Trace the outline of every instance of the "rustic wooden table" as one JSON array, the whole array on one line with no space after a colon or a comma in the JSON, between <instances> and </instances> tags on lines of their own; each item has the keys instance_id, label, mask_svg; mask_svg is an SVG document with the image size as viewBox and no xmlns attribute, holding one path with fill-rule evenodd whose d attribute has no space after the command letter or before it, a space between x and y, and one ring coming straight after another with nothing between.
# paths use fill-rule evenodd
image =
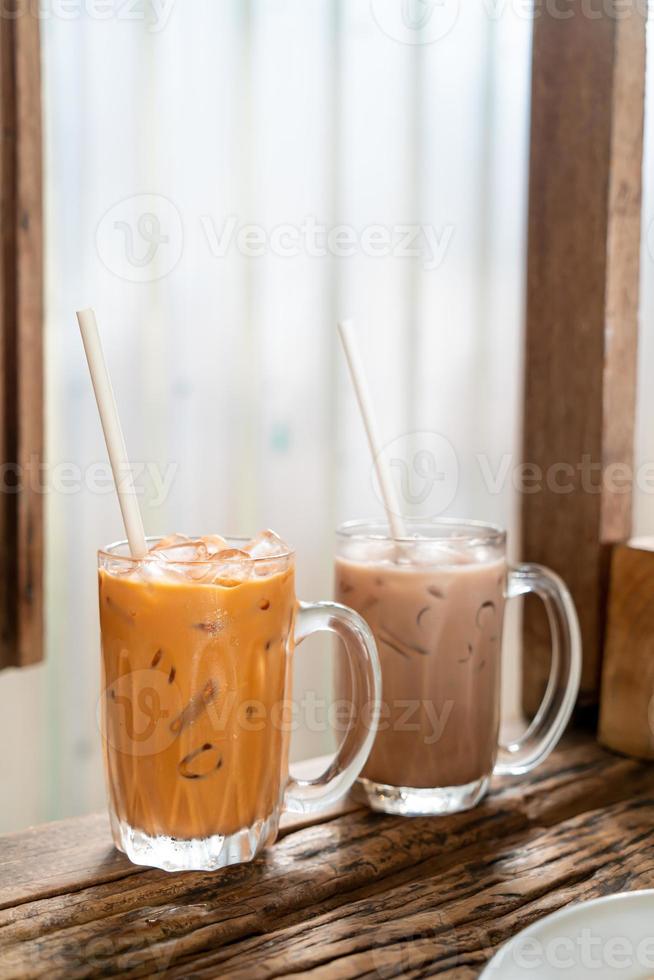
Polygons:
<instances>
[{"instance_id":1,"label":"rustic wooden table","mask_svg":"<svg viewBox=\"0 0 654 980\"><path fill-rule=\"evenodd\" d=\"M4 978L158 977L175 978L273 978L287 975L338 978L373 977L475 977L498 945L535 919L569 903L614 892L654 886L654 767L608 754L587 737L570 737L540 770L521 781L500 781L478 809L446 818L386 818L349 804L314 826L287 825L278 843L254 863L215 873L170 874L134 867L112 848L105 816L78 818L0 838L0 976Z\"/></svg>"}]
</instances>

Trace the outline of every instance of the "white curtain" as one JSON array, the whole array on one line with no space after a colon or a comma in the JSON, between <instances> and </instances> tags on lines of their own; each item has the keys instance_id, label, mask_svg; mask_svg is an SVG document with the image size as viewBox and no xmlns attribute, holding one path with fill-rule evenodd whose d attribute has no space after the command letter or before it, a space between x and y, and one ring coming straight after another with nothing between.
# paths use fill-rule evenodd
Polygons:
<instances>
[{"instance_id":1,"label":"white curtain","mask_svg":"<svg viewBox=\"0 0 654 980\"><path fill-rule=\"evenodd\" d=\"M330 597L333 530L337 520L381 514L364 438L334 333L336 316L355 315L385 443L408 447L410 432L432 432L437 452L449 441L458 457L459 480L446 512L515 526L511 482L489 493L475 453L487 453L493 469L518 446L531 22L508 5L415 3L393 0L168 0L127 16L125 3L100 19L93 4L80 5L77 15L44 19L47 205L48 555L48 661L44 667L0 678L3 738L13 744L5 784L14 787L0 829L103 807L103 775L95 713L98 682L98 640L95 557L96 547L122 536L118 506L104 479L105 451L74 317L76 307L95 305L131 456L149 467L139 480L147 532L246 532L272 526L298 549L298 593L309 600ZM319 643L298 653L297 689L329 690L328 658ZM296 759L329 749L327 735L300 730L294 743ZM169 493L158 492L155 476L172 478Z\"/></svg>"}]
</instances>

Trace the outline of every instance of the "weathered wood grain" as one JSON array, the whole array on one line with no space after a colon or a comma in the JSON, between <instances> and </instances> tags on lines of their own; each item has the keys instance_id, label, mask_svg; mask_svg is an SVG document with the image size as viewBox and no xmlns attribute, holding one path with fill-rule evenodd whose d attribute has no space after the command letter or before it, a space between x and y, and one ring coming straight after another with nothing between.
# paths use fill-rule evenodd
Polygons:
<instances>
[{"instance_id":1,"label":"weathered wood grain","mask_svg":"<svg viewBox=\"0 0 654 980\"><path fill-rule=\"evenodd\" d=\"M267 978L298 974L322 977L474 976L499 943L537 917L575 899L654 884L654 768L606 752L590 741L576 736L550 758L542 768L524 781L502 780L479 809L445 818L404 819L379 816L358 808L316 826L290 829L260 860L215 874L168 875L154 870L134 869L108 851L107 829L100 818L86 818L84 835L78 820L34 833L28 844L24 834L0 838L5 907L0 913L0 976L4 977L55 977L133 976ZM63 859L70 858L77 847L87 853L85 884L73 892L62 877L57 894L52 891ZM46 874L52 865L56 872L40 887L20 872L22 851L24 864L38 862ZM89 868L95 833L100 835L97 872ZM17 902L7 905L13 883L3 877L7 854Z\"/></svg>"},{"instance_id":2,"label":"weathered wood grain","mask_svg":"<svg viewBox=\"0 0 654 980\"><path fill-rule=\"evenodd\" d=\"M551 566L568 583L578 608L584 652L580 707L593 708L598 704L607 568L606 545L627 539L631 532L631 489L635 400L645 60L645 8L635 0L603 3L590 16L584 4L573 0L562 17L556 5L542 5L534 22L532 87L523 460L533 468L522 498L522 551L524 559ZM550 639L545 615L529 602L526 609L523 699L526 710L533 715L542 695L549 666Z\"/></svg>"},{"instance_id":3,"label":"weathered wood grain","mask_svg":"<svg viewBox=\"0 0 654 980\"><path fill-rule=\"evenodd\" d=\"M606 812L601 824L588 813L572 819L542 834L533 828L515 849L513 838L463 852L456 866L444 869L437 858L423 863L412 881L384 891L362 889L348 894L347 915L338 904L314 917L309 925L300 921L259 938L223 948L203 961L199 972L191 958L172 967L168 976L181 978L191 966L195 977L217 975L235 980L280 977L292 962L327 976L404 975L413 967L428 968L432 976L467 966L480 968L498 944L543 914L558 909L572 899L596 897L612 890L611 883L621 879L624 888L649 887L654 877L654 859L643 850L642 823L644 814L639 804L617 804ZM653 800L645 811L651 820L654 808ZM336 960L341 970L335 974L330 967Z\"/></svg>"}]
</instances>

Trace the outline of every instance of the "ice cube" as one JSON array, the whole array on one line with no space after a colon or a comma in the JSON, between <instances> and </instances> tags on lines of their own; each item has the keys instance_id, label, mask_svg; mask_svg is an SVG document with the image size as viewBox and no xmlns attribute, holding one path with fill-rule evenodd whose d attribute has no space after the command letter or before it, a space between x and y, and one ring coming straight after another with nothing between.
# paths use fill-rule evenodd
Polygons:
<instances>
[{"instance_id":1,"label":"ice cube","mask_svg":"<svg viewBox=\"0 0 654 980\"><path fill-rule=\"evenodd\" d=\"M205 535L202 539L207 549L209 555L213 556L218 552L229 548L228 542L221 535Z\"/></svg>"},{"instance_id":2,"label":"ice cube","mask_svg":"<svg viewBox=\"0 0 654 980\"><path fill-rule=\"evenodd\" d=\"M179 533L175 533L163 538L153 545L150 551L155 551L164 550L171 547L188 542L190 540L188 536Z\"/></svg>"},{"instance_id":3,"label":"ice cube","mask_svg":"<svg viewBox=\"0 0 654 980\"><path fill-rule=\"evenodd\" d=\"M274 532L270 528L262 531L250 541L243 546L243 550L249 554L252 558L279 557L288 553L290 549L288 545Z\"/></svg>"},{"instance_id":4,"label":"ice cube","mask_svg":"<svg viewBox=\"0 0 654 980\"><path fill-rule=\"evenodd\" d=\"M179 566L175 566L162 558L151 557L151 558L138 564L138 573L140 577L148 586L153 587L167 580L173 580L177 581L183 578L183 573L179 570Z\"/></svg>"},{"instance_id":5,"label":"ice cube","mask_svg":"<svg viewBox=\"0 0 654 980\"><path fill-rule=\"evenodd\" d=\"M253 558L254 574L260 577L274 574L284 570L289 562L288 555L291 548L274 532L270 530L264 530L243 546L245 551Z\"/></svg>"},{"instance_id":6,"label":"ice cube","mask_svg":"<svg viewBox=\"0 0 654 980\"><path fill-rule=\"evenodd\" d=\"M151 556L156 559L174 563L185 562L197 562L206 561L208 557L208 550L206 545L202 539L187 539L183 541L165 546L167 547L160 546L150 552Z\"/></svg>"},{"instance_id":7,"label":"ice cube","mask_svg":"<svg viewBox=\"0 0 654 980\"><path fill-rule=\"evenodd\" d=\"M211 559L211 575L210 579L213 583L226 587L233 587L240 584L251 577L253 563L250 555L243 550L228 548L217 552Z\"/></svg>"},{"instance_id":8,"label":"ice cube","mask_svg":"<svg viewBox=\"0 0 654 980\"><path fill-rule=\"evenodd\" d=\"M207 547L201 539L191 539L181 535L172 535L149 551L149 560L143 563L143 577L151 584L155 584L163 578L178 580L183 579L197 581L209 576L210 566L207 562L208 556Z\"/></svg>"},{"instance_id":9,"label":"ice cube","mask_svg":"<svg viewBox=\"0 0 654 980\"><path fill-rule=\"evenodd\" d=\"M136 566L132 560L113 557L105 560L104 564L104 568L107 573L116 577L125 576L134 573Z\"/></svg>"},{"instance_id":10,"label":"ice cube","mask_svg":"<svg viewBox=\"0 0 654 980\"><path fill-rule=\"evenodd\" d=\"M468 563L469 559L461 549L454 544L441 540L416 539L416 542L403 541L399 543L397 559L400 564L413 564L435 566L448 566Z\"/></svg>"},{"instance_id":11,"label":"ice cube","mask_svg":"<svg viewBox=\"0 0 654 980\"><path fill-rule=\"evenodd\" d=\"M360 540L356 538L345 539L343 543L343 557L355 562L370 563L394 562L396 555L396 546L392 541L384 540L366 539Z\"/></svg>"}]
</instances>

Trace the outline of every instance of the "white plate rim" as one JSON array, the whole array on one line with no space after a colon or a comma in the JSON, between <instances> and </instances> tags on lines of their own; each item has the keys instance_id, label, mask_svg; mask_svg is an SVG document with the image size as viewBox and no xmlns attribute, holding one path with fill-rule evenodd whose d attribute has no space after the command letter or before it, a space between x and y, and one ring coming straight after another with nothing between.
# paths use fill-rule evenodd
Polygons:
<instances>
[{"instance_id":1,"label":"white plate rim","mask_svg":"<svg viewBox=\"0 0 654 980\"><path fill-rule=\"evenodd\" d=\"M499 969L499 960L508 954L512 946L531 937L531 933L537 933L545 926L553 924L578 914L581 909L591 909L598 905L608 905L616 902L634 900L639 901L648 897L654 899L654 888L623 892L602 896L568 905L537 920L518 932L499 947L480 975L479 980L489 980L493 977L502 978Z\"/></svg>"}]
</instances>

